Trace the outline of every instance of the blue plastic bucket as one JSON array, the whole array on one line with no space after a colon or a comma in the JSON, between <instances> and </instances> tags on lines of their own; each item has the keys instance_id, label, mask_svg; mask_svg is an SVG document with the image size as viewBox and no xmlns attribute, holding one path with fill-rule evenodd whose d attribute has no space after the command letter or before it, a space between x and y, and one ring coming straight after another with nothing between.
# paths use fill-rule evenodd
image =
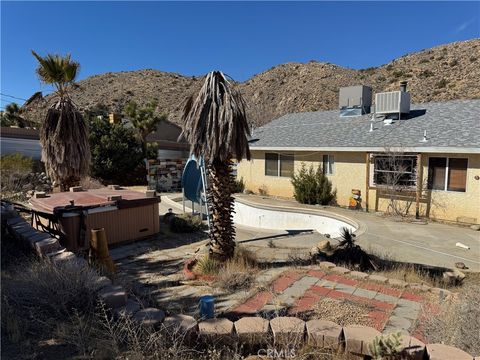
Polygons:
<instances>
[{"instance_id":1,"label":"blue plastic bucket","mask_svg":"<svg viewBox=\"0 0 480 360\"><path fill-rule=\"evenodd\" d=\"M200 315L201 318L208 319L214 318L214 309L215 299L214 297L210 295L205 295L207 296L202 296L200 299L199 307Z\"/></svg>"}]
</instances>

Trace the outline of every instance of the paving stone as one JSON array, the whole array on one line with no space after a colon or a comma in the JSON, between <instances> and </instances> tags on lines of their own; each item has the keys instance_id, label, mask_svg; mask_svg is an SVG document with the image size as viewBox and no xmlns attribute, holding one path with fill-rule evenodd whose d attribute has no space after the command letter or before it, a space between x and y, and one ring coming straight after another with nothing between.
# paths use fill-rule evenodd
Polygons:
<instances>
[{"instance_id":1,"label":"paving stone","mask_svg":"<svg viewBox=\"0 0 480 360\"><path fill-rule=\"evenodd\" d=\"M393 304L397 304L397 303L399 299L400 298L392 296L380 293L377 293L375 297L373 298L376 300L385 302Z\"/></svg>"},{"instance_id":2,"label":"paving stone","mask_svg":"<svg viewBox=\"0 0 480 360\"><path fill-rule=\"evenodd\" d=\"M348 294L353 294L357 288L354 286L347 285L339 283L335 286L335 290L338 291Z\"/></svg>"},{"instance_id":3,"label":"paving stone","mask_svg":"<svg viewBox=\"0 0 480 360\"><path fill-rule=\"evenodd\" d=\"M190 336L198 332L198 324L196 320L192 316L181 314L175 314L165 318L163 325L170 333L178 333L179 335Z\"/></svg>"},{"instance_id":4,"label":"paving stone","mask_svg":"<svg viewBox=\"0 0 480 360\"><path fill-rule=\"evenodd\" d=\"M337 283L326 280L321 280L315 285L318 286L329 289L334 289L336 287Z\"/></svg>"},{"instance_id":5,"label":"paving stone","mask_svg":"<svg viewBox=\"0 0 480 360\"><path fill-rule=\"evenodd\" d=\"M389 283L390 285L402 288L404 288L408 286L408 283L402 280L394 279L390 279L389 277L388 281L388 285Z\"/></svg>"},{"instance_id":6,"label":"paving stone","mask_svg":"<svg viewBox=\"0 0 480 360\"><path fill-rule=\"evenodd\" d=\"M331 269L337 266L333 263L325 261L323 261L319 263L319 266L324 269Z\"/></svg>"},{"instance_id":7,"label":"paving stone","mask_svg":"<svg viewBox=\"0 0 480 360\"><path fill-rule=\"evenodd\" d=\"M94 285L95 285L97 289L101 289L112 284L112 282L108 277L104 276L98 276L94 281Z\"/></svg>"},{"instance_id":8,"label":"paving stone","mask_svg":"<svg viewBox=\"0 0 480 360\"><path fill-rule=\"evenodd\" d=\"M228 338L232 338L233 331L234 327L233 322L225 318L217 318L213 319L209 319L199 322L199 337L206 339L214 339L215 341L224 340Z\"/></svg>"},{"instance_id":9,"label":"paving stone","mask_svg":"<svg viewBox=\"0 0 480 360\"><path fill-rule=\"evenodd\" d=\"M368 299L373 299L377 294L377 292L360 288L356 288L356 289L353 294L355 296L362 297Z\"/></svg>"},{"instance_id":10,"label":"paving stone","mask_svg":"<svg viewBox=\"0 0 480 360\"><path fill-rule=\"evenodd\" d=\"M25 240L27 244L30 248L35 249L35 243L41 240L47 239L52 237L49 234L45 233L39 233L37 232L31 236L27 237Z\"/></svg>"},{"instance_id":11,"label":"paving stone","mask_svg":"<svg viewBox=\"0 0 480 360\"><path fill-rule=\"evenodd\" d=\"M259 317L244 317L234 323L234 326L237 334L240 341L244 343L251 343L262 344L267 342L269 338L269 321L263 318Z\"/></svg>"},{"instance_id":12,"label":"paving stone","mask_svg":"<svg viewBox=\"0 0 480 360\"><path fill-rule=\"evenodd\" d=\"M56 238L49 238L47 239L41 240L35 243L35 249L38 255L41 256L46 256L47 253L51 253L57 251L61 249L61 246Z\"/></svg>"},{"instance_id":13,"label":"paving stone","mask_svg":"<svg viewBox=\"0 0 480 360\"><path fill-rule=\"evenodd\" d=\"M346 345L345 350L350 353L373 356L368 346L372 344L376 337L381 336L380 332L374 328L360 325L351 325L343 327Z\"/></svg>"},{"instance_id":14,"label":"paving stone","mask_svg":"<svg viewBox=\"0 0 480 360\"><path fill-rule=\"evenodd\" d=\"M306 322L307 340L310 345L317 347L335 350L338 350L341 344L342 336L342 327L334 322L325 320L314 319Z\"/></svg>"},{"instance_id":15,"label":"paving stone","mask_svg":"<svg viewBox=\"0 0 480 360\"><path fill-rule=\"evenodd\" d=\"M141 304L138 302L134 300L130 299L128 299L125 306L118 308L114 308L114 312L117 317L124 316L134 316L141 308Z\"/></svg>"},{"instance_id":16,"label":"paving stone","mask_svg":"<svg viewBox=\"0 0 480 360\"><path fill-rule=\"evenodd\" d=\"M473 356L457 348L450 346L442 344L427 344L426 346L428 355L430 360L472 360Z\"/></svg>"},{"instance_id":17,"label":"paving stone","mask_svg":"<svg viewBox=\"0 0 480 360\"><path fill-rule=\"evenodd\" d=\"M27 224L27 222L21 217L18 216L13 218L7 219L6 224L6 225L10 227L16 225L23 223Z\"/></svg>"},{"instance_id":18,"label":"paving stone","mask_svg":"<svg viewBox=\"0 0 480 360\"><path fill-rule=\"evenodd\" d=\"M369 274L362 272L355 271L351 271L348 275L355 278L365 280L363 279L367 279L369 276Z\"/></svg>"},{"instance_id":19,"label":"paving stone","mask_svg":"<svg viewBox=\"0 0 480 360\"><path fill-rule=\"evenodd\" d=\"M408 288L415 290L422 291L428 291L432 288L431 287L424 284L410 284L409 283Z\"/></svg>"},{"instance_id":20,"label":"paving stone","mask_svg":"<svg viewBox=\"0 0 480 360\"><path fill-rule=\"evenodd\" d=\"M393 311L392 310L392 315L410 320L416 320L418 316L419 312L419 309L413 308L415 307L407 306L397 305Z\"/></svg>"},{"instance_id":21,"label":"paving stone","mask_svg":"<svg viewBox=\"0 0 480 360\"><path fill-rule=\"evenodd\" d=\"M158 327L162 323L165 318L165 314L162 310L155 308L147 308L140 310L134 314L134 320L142 325L152 327Z\"/></svg>"},{"instance_id":22,"label":"paving stone","mask_svg":"<svg viewBox=\"0 0 480 360\"><path fill-rule=\"evenodd\" d=\"M319 282L318 278L307 276L305 276L298 280L280 294L277 296L276 300L285 305L290 306L294 304L295 300L304 294L304 292L312 286Z\"/></svg>"},{"instance_id":23,"label":"paving stone","mask_svg":"<svg viewBox=\"0 0 480 360\"><path fill-rule=\"evenodd\" d=\"M295 317L276 317L270 321L270 326L272 330L275 344L286 344L297 343L303 341L305 330L305 322L302 320Z\"/></svg>"},{"instance_id":24,"label":"paving stone","mask_svg":"<svg viewBox=\"0 0 480 360\"><path fill-rule=\"evenodd\" d=\"M350 270L344 267L340 267L336 266L336 267L330 269L330 271L331 271L338 274L349 274L350 272Z\"/></svg>"},{"instance_id":25,"label":"paving stone","mask_svg":"<svg viewBox=\"0 0 480 360\"><path fill-rule=\"evenodd\" d=\"M384 284L387 283L388 279L386 277L378 275L370 275L369 278L369 280Z\"/></svg>"},{"instance_id":26,"label":"paving stone","mask_svg":"<svg viewBox=\"0 0 480 360\"><path fill-rule=\"evenodd\" d=\"M398 307L405 307L417 310L420 310L421 306L422 305L418 302L405 299L398 299L397 306Z\"/></svg>"},{"instance_id":27,"label":"paving stone","mask_svg":"<svg viewBox=\"0 0 480 360\"><path fill-rule=\"evenodd\" d=\"M68 251L64 251L58 254L52 255L50 255L54 253L51 253L49 254L48 258L51 262L55 264L59 264L63 262L70 261L76 258L76 255L72 252Z\"/></svg>"},{"instance_id":28,"label":"paving stone","mask_svg":"<svg viewBox=\"0 0 480 360\"><path fill-rule=\"evenodd\" d=\"M109 285L99 291L98 295L100 299L104 302L106 306L112 309L122 307L126 305L127 295L123 287L119 286Z\"/></svg>"},{"instance_id":29,"label":"paving stone","mask_svg":"<svg viewBox=\"0 0 480 360\"><path fill-rule=\"evenodd\" d=\"M411 328L412 324L413 323L409 320L403 317L392 315L388 320L388 321L385 327L387 329L400 329L407 330L407 331Z\"/></svg>"}]
</instances>

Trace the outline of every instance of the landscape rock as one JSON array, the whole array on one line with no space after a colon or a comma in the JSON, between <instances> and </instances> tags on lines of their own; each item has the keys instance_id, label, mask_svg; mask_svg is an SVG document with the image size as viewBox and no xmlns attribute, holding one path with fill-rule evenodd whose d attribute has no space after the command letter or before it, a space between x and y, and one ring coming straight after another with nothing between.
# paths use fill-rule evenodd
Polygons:
<instances>
[{"instance_id":1,"label":"landscape rock","mask_svg":"<svg viewBox=\"0 0 480 360\"><path fill-rule=\"evenodd\" d=\"M475 231L480 231L480 225L474 224L476 225L471 225L470 228Z\"/></svg>"},{"instance_id":2,"label":"landscape rock","mask_svg":"<svg viewBox=\"0 0 480 360\"><path fill-rule=\"evenodd\" d=\"M340 274L349 274L350 272L350 270L344 267L335 266L335 267L330 269L332 272Z\"/></svg>"},{"instance_id":3,"label":"landscape rock","mask_svg":"<svg viewBox=\"0 0 480 360\"><path fill-rule=\"evenodd\" d=\"M51 253L60 250L62 247L59 243L57 239L53 238L49 238L47 239L41 240L35 243L35 249L38 255L41 256L46 256L47 253Z\"/></svg>"},{"instance_id":4,"label":"landscape rock","mask_svg":"<svg viewBox=\"0 0 480 360\"><path fill-rule=\"evenodd\" d=\"M141 304L131 299L128 299L125 306L117 308L114 309L114 312L117 317L128 316L132 317L133 316L141 309Z\"/></svg>"},{"instance_id":5,"label":"landscape rock","mask_svg":"<svg viewBox=\"0 0 480 360\"><path fill-rule=\"evenodd\" d=\"M319 266L322 268L326 269L330 269L336 267L336 265L334 263L325 261L323 261L319 263Z\"/></svg>"},{"instance_id":6,"label":"landscape rock","mask_svg":"<svg viewBox=\"0 0 480 360\"><path fill-rule=\"evenodd\" d=\"M383 283L383 284L387 283L388 279L388 278L385 277L380 275L370 275L368 279L376 282Z\"/></svg>"},{"instance_id":7,"label":"landscape rock","mask_svg":"<svg viewBox=\"0 0 480 360\"><path fill-rule=\"evenodd\" d=\"M112 309L119 308L125 306L127 299L127 295L123 287L119 286L109 285L99 291L98 295L100 299L104 302L106 306Z\"/></svg>"},{"instance_id":8,"label":"landscape rock","mask_svg":"<svg viewBox=\"0 0 480 360\"><path fill-rule=\"evenodd\" d=\"M369 277L369 274L363 272L355 271L351 271L349 274L349 276L359 279L363 280Z\"/></svg>"}]
</instances>

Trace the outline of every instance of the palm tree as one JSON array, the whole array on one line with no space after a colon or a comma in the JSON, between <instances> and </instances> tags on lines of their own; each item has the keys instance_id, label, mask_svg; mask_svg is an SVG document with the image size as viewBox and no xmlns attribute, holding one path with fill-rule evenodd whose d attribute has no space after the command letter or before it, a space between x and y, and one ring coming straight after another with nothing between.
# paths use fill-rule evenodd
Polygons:
<instances>
[{"instance_id":1,"label":"palm tree","mask_svg":"<svg viewBox=\"0 0 480 360\"><path fill-rule=\"evenodd\" d=\"M142 149L144 156L146 156L147 148L147 136L156 130L159 123L167 120L167 115L163 114L158 116L155 112L157 105L155 102L151 102L141 109L138 104L132 101L127 104L125 111L127 116L138 133L142 144Z\"/></svg>"},{"instance_id":2,"label":"palm tree","mask_svg":"<svg viewBox=\"0 0 480 360\"><path fill-rule=\"evenodd\" d=\"M45 120L40 129L40 142L42 146L42 158L49 176L63 191L78 184L81 178L88 174L90 162L90 151L88 139L88 130L82 115L77 109L69 95L69 89L73 85L79 70L79 63L72 60L70 55L63 56L50 54L42 57L32 50L32 53L39 63L36 71L42 83L53 85L55 89L54 102L47 112Z\"/></svg>"},{"instance_id":3,"label":"palm tree","mask_svg":"<svg viewBox=\"0 0 480 360\"><path fill-rule=\"evenodd\" d=\"M204 83L199 93L188 98L184 107L184 124L182 133L191 145L191 153L198 158L203 156L207 165L208 177L207 197L211 219L210 240L210 256L221 261L233 257L235 246L235 232L232 213L234 208L234 199L232 195L235 188L235 180L232 174L232 159L235 158L239 161L245 158L250 159L250 152L248 142L250 131L245 112L245 102L240 94L220 71L213 71L207 75Z\"/></svg>"}]
</instances>

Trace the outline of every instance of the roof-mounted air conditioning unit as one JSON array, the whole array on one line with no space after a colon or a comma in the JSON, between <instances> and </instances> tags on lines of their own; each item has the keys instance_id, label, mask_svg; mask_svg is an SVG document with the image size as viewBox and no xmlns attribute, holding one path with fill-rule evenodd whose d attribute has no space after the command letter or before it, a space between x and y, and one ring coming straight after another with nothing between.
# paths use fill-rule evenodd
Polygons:
<instances>
[{"instance_id":1,"label":"roof-mounted air conditioning unit","mask_svg":"<svg viewBox=\"0 0 480 360\"><path fill-rule=\"evenodd\" d=\"M391 114L408 114L410 111L410 94L406 90L406 82L401 82L401 91L396 91L380 93L375 94L375 114L382 114L386 115Z\"/></svg>"},{"instance_id":2,"label":"roof-mounted air conditioning unit","mask_svg":"<svg viewBox=\"0 0 480 360\"><path fill-rule=\"evenodd\" d=\"M361 85L345 87L340 88L339 98L339 102L340 116L359 116L370 112L371 107L372 103L372 88L367 86Z\"/></svg>"}]
</instances>

